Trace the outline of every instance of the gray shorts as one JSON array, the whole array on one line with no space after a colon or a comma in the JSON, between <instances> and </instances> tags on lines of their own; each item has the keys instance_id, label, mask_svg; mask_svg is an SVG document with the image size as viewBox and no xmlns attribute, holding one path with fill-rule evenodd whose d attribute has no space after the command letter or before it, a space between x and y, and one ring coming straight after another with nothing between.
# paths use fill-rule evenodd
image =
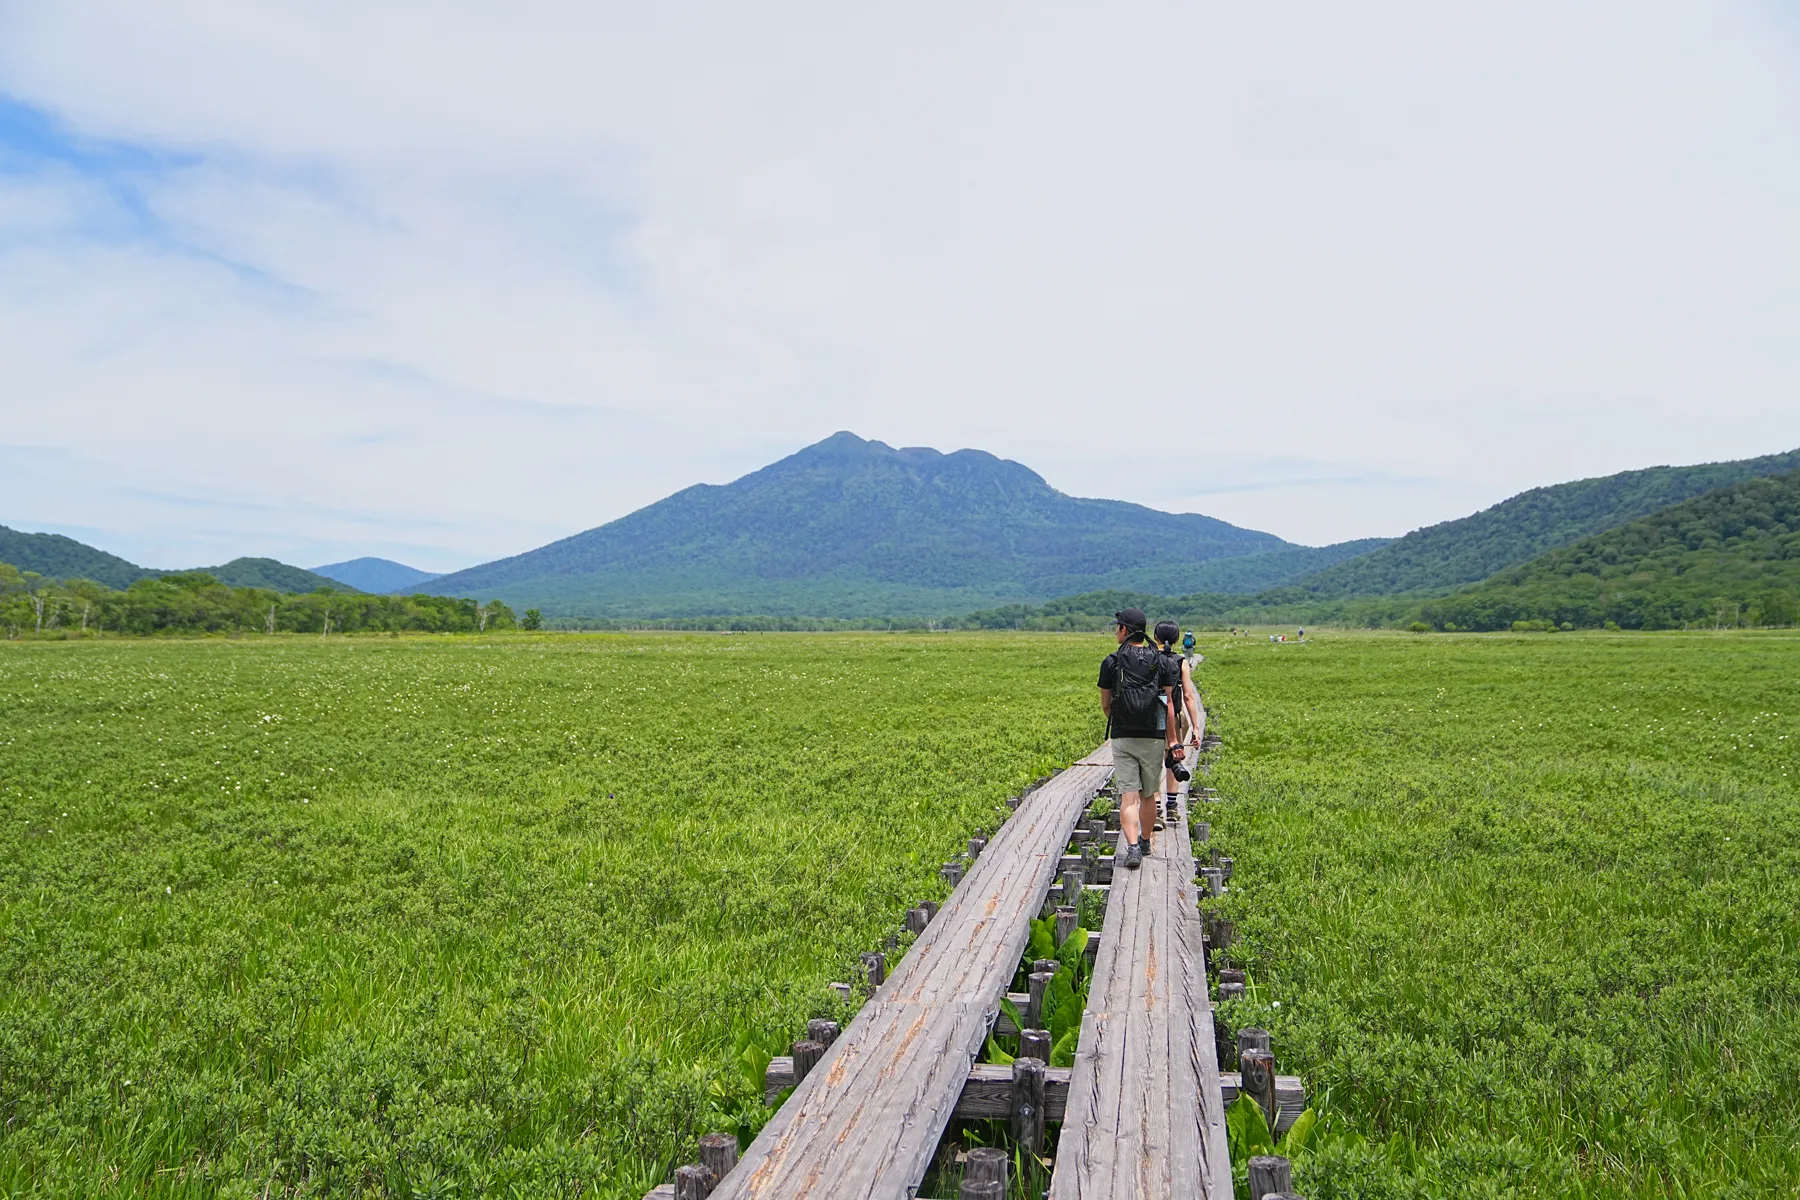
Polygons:
<instances>
[{"instance_id":1,"label":"gray shorts","mask_svg":"<svg viewBox=\"0 0 1800 1200\"><path fill-rule=\"evenodd\" d=\"M1132 791L1148 797L1158 794L1161 787L1167 743L1163 738L1112 738L1111 743L1114 768L1114 781L1121 795Z\"/></svg>"}]
</instances>

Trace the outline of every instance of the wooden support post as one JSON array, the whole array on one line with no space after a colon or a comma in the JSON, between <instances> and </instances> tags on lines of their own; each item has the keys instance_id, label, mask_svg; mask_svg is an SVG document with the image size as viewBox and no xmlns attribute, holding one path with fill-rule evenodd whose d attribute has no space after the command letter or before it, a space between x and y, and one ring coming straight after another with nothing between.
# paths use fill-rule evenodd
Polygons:
<instances>
[{"instance_id":1,"label":"wooden support post","mask_svg":"<svg viewBox=\"0 0 1800 1200\"><path fill-rule=\"evenodd\" d=\"M1290 1160L1285 1157L1270 1155L1259 1155L1250 1157L1248 1165L1248 1183L1251 1200L1265 1200L1269 1197L1283 1193L1291 1193L1292 1177Z\"/></svg>"},{"instance_id":2,"label":"wooden support post","mask_svg":"<svg viewBox=\"0 0 1800 1200\"><path fill-rule=\"evenodd\" d=\"M1090 833L1090 839L1097 842L1102 840L1108 824L1104 818L1092 818L1087 821L1087 827Z\"/></svg>"},{"instance_id":3,"label":"wooden support post","mask_svg":"<svg viewBox=\"0 0 1800 1200\"><path fill-rule=\"evenodd\" d=\"M1242 969L1234 968L1221 968L1218 972L1218 982L1222 984L1227 983L1245 984L1247 982L1245 973Z\"/></svg>"},{"instance_id":4,"label":"wooden support post","mask_svg":"<svg viewBox=\"0 0 1800 1200\"><path fill-rule=\"evenodd\" d=\"M1238 1055L1242 1094L1252 1096L1262 1108L1271 1130L1275 1129L1278 1112L1275 1096L1275 1062L1272 1054L1265 1050L1247 1050L1240 1047Z\"/></svg>"},{"instance_id":5,"label":"wooden support post","mask_svg":"<svg viewBox=\"0 0 1800 1200\"><path fill-rule=\"evenodd\" d=\"M987 839L983 836L977 835L970 838L968 842L968 854L971 859L978 858L987 843Z\"/></svg>"},{"instance_id":6,"label":"wooden support post","mask_svg":"<svg viewBox=\"0 0 1800 1200\"><path fill-rule=\"evenodd\" d=\"M737 1135L730 1133L718 1132L702 1135L699 1140L699 1149L701 1164L711 1171L717 1180L721 1180L737 1163L739 1151Z\"/></svg>"},{"instance_id":7,"label":"wooden support post","mask_svg":"<svg viewBox=\"0 0 1800 1200\"><path fill-rule=\"evenodd\" d=\"M1215 951L1222 951L1232 945L1233 927L1231 922L1215 913L1209 913L1204 915L1204 935L1208 948Z\"/></svg>"},{"instance_id":8,"label":"wooden support post","mask_svg":"<svg viewBox=\"0 0 1800 1200\"><path fill-rule=\"evenodd\" d=\"M1077 910L1083 884L1083 871L1079 868L1069 868L1062 873L1062 906Z\"/></svg>"},{"instance_id":9,"label":"wooden support post","mask_svg":"<svg viewBox=\"0 0 1800 1200\"><path fill-rule=\"evenodd\" d=\"M829 986L837 997L840 1002L846 1005L852 1003L854 989L850 983L844 982L833 982Z\"/></svg>"},{"instance_id":10,"label":"wooden support post","mask_svg":"<svg viewBox=\"0 0 1800 1200\"><path fill-rule=\"evenodd\" d=\"M1232 878L1234 867L1234 861L1232 857L1228 856L1220 856L1216 862L1223 874L1223 879L1228 882Z\"/></svg>"},{"instance_id":11,"label":"wooden support post","mask_svg":"<svg viewBox=\"0 0 1800 1200\"><path fill-rule=\"evenodd\" d=\"M926 913L927 922L934 919L937 915L939 910L939 906L937 902L930 900L924 900L920 906Z\"/></svg>"},{"instance_id":12,"label":"wooden support post","mask_svg":"<svg viewBox=\"0 0 1800 1200\"><path fill-rule=\"evenodd\" d=\"M1035 1058L1048 1063L1052 1049L1052 1040L1049 1031L1041 1029L1030 1028L1020 1032L1020 1058Z\"/></svg>"},{"instance_id":13,"label":"wooden support post","mask_svg":"<svg viewBox=\"0 0 1800 1200\"><path fill-rule=\"evenodd\" d=\"M1222 1003L1232 1000L1243 999L1246 993L1246 986L1241 983L1221 983L1217 989L1218 1001Z\"/></svg>"},{"instance_id":14,"label":"wooden support post","mask_svg":"<svg viewBox=\"0 0 1800 1200\"><path fill-rule=\"evenodd\" d=\"M1192 840L1196 843L1204 843L1209 840L1210 834L1210 823L1206 822L1200 822L1193 825L1193 836Z\"/></svg>"},{"instance_id":15,"label":"wooden support post","mask_svg":"<svg viewBox=\"0 0 1800 1200\"><path fill-rule=\"evenodd\" d=\"M908 910L906 918L906 928L915 934L923 934L930 919L929 915L924 907L916 907Z\"/></svg>"},{"instance_id":16,"label":"wooden support post","mask_svg":"<svg viewBox=\"0 0 1800 1200\"><path fill-rule=\"evenodd\" d=\"M960 862L952 861L944 863L940 870L941 875L953 890L961 882L964 872L963 866Z\"/></svg>"},{"instance_id":17,"label":"wooden support post","mask_svg":"<svg viewBox=\"0 0 1800 1200\"><path fill-rule=\"evenodd\" d=\"M1039 1153L1043 1145L1045 1126L1045 1082L1047 1067L1044 1061L1033 1058L1019 1058L1013 1062L1013 1106L1011 1122L1013 1138L1022 1146L1033 1154Z\"/></svg>"},{"instance_id":18,"label":"wooden support post","mask_svg":"<svg viewBox=\"0 0 1800 1200\"><path fill-rule=\"evenodd\" d=\"M793 1064L794 1085L798 1086L823 1055L826 1047L809 1039L793 1043L791 1049Z\"/></svg>"},{"instance_id":19,"label":"wooden support post","mask_svg":"<svg viewBox=\"0 0 1800 1200\"><path fill-rule=\"evenodd\" d=\"M1043 972L1053 975L1059 970L1061 964L1058 959L1048 958L1034 959L1029 973Z\"/></svg>"},{"instance_id":20,"label":"wooden support post","mask_svg":"<svg viewBox=\"0 0 1800 1200\"><path fill-rule=\"evenodd\" d=\"M821 1018L809 1020L807 1027L807 1039L828 1047L834 1042L840 1031L840 1026L837 1021Z\"/></svg>"},{"instance_id":21,"label":"wooden support post","mask_svg":"<svg viewBox=\"0 0 1800 1200\"><path fill-rule=\"evenodd\" d=\"M1009 809L1016 811L1024 798L1017 796L1007 798L1007 805Z\"/></svg>"},{"instance_id":22,"label":"wooden support post","mask_svg":"<svg viewBox=\"0 0 1800 1200\"><path fill-rule=\"evenodd\" d=\"M966 1158L961 1197L970 1200L971 1193L967 1190L971 1184L990 1187L995 1190L973 1194L983 1200L990 1196L997 1200L1006 1195L1010 1160L1007 1151L994 1147L978 1147L970 1150Z\"/></svg>"},{"instance_id":23,"label":"wooden support post","mask_svg":"<svg viewBox=\"0 0 1800 1200\"><path fill-rule=\"evenodd\" d=\"M1055 910L1054 933L1055 944L1060 947L1073 931L1078 923L1078 912L1073 906L1060 906Z\"/></svg>"},{"instance_id":24,"label":"wooden support post","mask_svg":"<svg viewBox=\"0 0 1800 1200\"><path fill-rule=\"evenodd\" d=\"M898 934L894 933L889 933L886 937L884 943L884 950L890 953L894 952L898 947Z\"/></svg>"},{"instance_id":25,"label":"wooden support post","mask_svg":"<svg viewBox=\"0 0 1800 1200\"><path fill-rule=\"evenodd\" d=\"M1224 889L1224 874L1218 867L1206 867L1201 870L1201 876L1205 883L1208 895L1215 897L1221 896Z\"/></svg>"},{"instance_id":26,"label":"wooden support post","mask_svg":"<svg viewBox=\"0 0 1800 1200\"><path fill-rule=\"evenodd\" d=\"M864 952L862 959L866 970L868 984L871 989L877 988L885 982L886 972L886 956L882 951Z\"/></svg>"},{"instance_id":27,"label":"wooden support post","mask_svg":"<svg viewBox=\"0 0 1800 1200\"><path fill-rule=\"evenodd\" d=\"M1025 1015L1027 1028L1032 1029L1041 1028L1043 1024L1043 1005L1045 993L1053 975L1047 972L1034 972L1028 977L1029 999Z\"/></svg>"},{"instance_id":28,"label":"wooden support post","mask_svg":"<svg viewBox=\"0 0 1800 1200\"><path fill-rule=\"evenodd\" d=\"M999 1182L974 1180L965 1175L959 1187L958 1200L1004 1200L1006 1192L1005 1185Z\"/></svg>"},{"instance_id":29,"label":"wooden support post","mask_svg":"<svg viewBox=\"0 0 1800 1200\"><path fill-rule=\"evenodd\" d=\"M710 1194L717 1183L717 1179L710 1170L701 1165L686 1165L678 1168L674 1173L674 1193L676 1200L705 1200Z\"/></svg>"},{"instance_id":30,"label":"wooden support post","mask_svg":"<svg viewBox=\"0 0 1800 1200\"><path fill-rule=\"evenodd\" d=\"M1237 1042L1241 1052L1247 1050L1258 1050L1272 1054L1272 1039L1269 1031L1258 1027L1246 1027L1237 1032Z\"/></svg>"}]
</instances>

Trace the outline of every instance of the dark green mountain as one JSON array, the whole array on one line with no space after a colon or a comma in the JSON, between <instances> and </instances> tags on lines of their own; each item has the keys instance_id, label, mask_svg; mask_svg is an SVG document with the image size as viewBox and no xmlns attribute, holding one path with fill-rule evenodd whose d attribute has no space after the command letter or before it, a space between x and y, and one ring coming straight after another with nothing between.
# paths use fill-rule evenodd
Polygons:
<instances>
[{"instance_id":1,"label":"dark green mountain","mask_svg":"<svg viewBox=\"0 0 1800 1200\"><path fill-rule=\"evenodd\" d=\"M307 593L323 588L345 592L359 590L321 575L268 558L241 557L219 566L195 568L189 573L208 574L219 582L233 588L264 588L286 593Z\"/></svg>"},{"instance_id":2,"label":"dark green mountain","mask_svg":"<svg viewBox=\"0 0 1800 1200\"><path fill-rule=\"evenodd\" d=\"M233 588L256 587L291 593L311 592L323 587L341 591L358 590L325 577L267 558L238 558L220 566L196 568L189 572L173 572L143 568L124 559L62 535L42 533L23 533L0 525L0 560L24 571L32 571L54 580L87 579L121 590L140 580L176 574L203 573Z\"/></svg>"},{"instance_id":3,"label":"dark green mountain","mask_svg":"<svg viewBox=\"0 0 1800 1200\"><path fill-rule=\"evenodd\" d=\"M416 591L421 585L438 578L437 574L423 571L395 561L376 557L360 557L353 560L312 568L312 573L343 584L362 592L373 594L389 594Z\"/></svg>"},{"instance_id":4,"label":"dark green mountain","mask_svg":"<svg viewBox=\"0 0 1800 1200\"><path fill-rule=\"evenodd\" d=\"M135 581L159 574L135 565L121 558L62 535L45 533L23 533L0 525L0 562L7 562L22 571L31 571L50 578L86 578L113 588L125 588Z\"/></svg>"},{"instance_id":5,"label":"dark green mountain","mask_svg":"<svg viewBox=\"0 0 1800 1200\"><path fill-rule=\"evenodd\" d=\"M1800 470L1722 488L1500 572L1480 585L1423 605L1420 617L1439 628L1500 629L1522 620L1591 627L1611 621L1625 628L1670 628L1692 624L1793 624L1800 597Z\"/></svg>"},{"instance_id":6,"label":"dark green mountain","mask_svg":"<svg viewBox=\"0 0 1800 1200\"><path fill-rule=\"evenodd\" d=\"M747 614L859 617L935 615L1106 587L1187 591L1201 565L1261 551L1318 553L1199 514L1171 514L1117 501L1074 498L1055 490L1030 469L977 450L898 449L841 433L729 484L694 486L608 524L521 555L438 578L432 587L453 595L501 598L516 608L537 607L552 615L644 618ZM1293 563L1262 564L1277 575Z\"/></svg>"},{"instance_id":7,"label":"dark green mountain","mask_svg":"<svg viewBox=\"0 0 1800 1200\"><path fill-rule=\"evenodd\" d=\"M1715 489L1800 468L1800 450L1752 459L1681 467L1664 466L1533 489L1473 515L1415 531L1379 549L1309 575L1295 585L1298 593L1313 597L1337 597L1447 590L1484 579L1503 569ZM1270 599L1299 600L1299 594Z\"/></svg>"}]
</instances>

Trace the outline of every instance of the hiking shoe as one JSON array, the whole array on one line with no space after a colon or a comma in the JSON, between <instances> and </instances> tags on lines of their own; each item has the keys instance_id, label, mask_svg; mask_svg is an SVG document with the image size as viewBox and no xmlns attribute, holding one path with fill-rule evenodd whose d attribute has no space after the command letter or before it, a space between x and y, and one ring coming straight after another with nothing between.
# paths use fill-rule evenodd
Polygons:
<instances>
[{"instance_id":1,"label":"hiking shoe","mask_svg":"<svg viewBox=\"0 0 1800 1200\"><path fill-rule=\"evenodd\" d=\"M1143 855L1139 845L1132 845L1127 851L1125 859L1125 868L1133 870L1138 869L1141 865Z\"/></svg>"},{"instance_id":2,"label":"hiking shoe","mask_svg":"<svg viewBox=\"0 0 1800 1200\"><path fill-rule=\"evenodd\" d=\"M1140 836L1137 847L1140 858L1149 856L1151 849L1150 839L1145 836Z\"/></svg>"}]
</instances>

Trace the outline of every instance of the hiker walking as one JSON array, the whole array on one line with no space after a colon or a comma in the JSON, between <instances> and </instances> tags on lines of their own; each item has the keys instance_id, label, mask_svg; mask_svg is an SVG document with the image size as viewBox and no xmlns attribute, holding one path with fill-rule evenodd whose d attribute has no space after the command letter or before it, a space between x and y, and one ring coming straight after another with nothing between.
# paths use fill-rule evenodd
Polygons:
<instances>
[{"instance_id":1,"label":"hiker walking","mask_svg":"<svg viewBox=\"0 0 1800 1200\"><path fill-rule=\"evenodd\" d=\"M1175 649L1175 641L1181 631L1175 622L1164 620L1155 625L1154 636L1159 651L1176 675L1170 708L1178 730L1178 743L1183 747L1196 740L1199 726L1199 706L1197 690L1193 682L1189 660ZM1178 809L1179 781L1188 778L1187 774L1176 775L1179 759L1171 750L1165 758L1164 792L1166 820L1173 820ZM1184 644L1191 650L1194 638L1190 631ZM1157 820L1153 829L1160 831L1164 826L1164 820Z\"/></svg>"},{"instance_id":2,"label":"hiker walking","mask_svg":"<svg viewBox=\"0 0 1800 1200\"><path fill-rule=\"evenodd\" d=\"M1154 824L1157 790L1166 756L1182 757L1172 696L1181 676L1168 665L1168 660L1146 641L1146 614L1134 607L1117 611L1112 619L1119 648L1102 661L1098 682L1102 710L1108 721L1108 734L1112 750L1115 782L1120 793L1120 826L1128 844L1125 866L1136 870L1151 847L1149 834Z\"/></svg>"}]
</instances>

